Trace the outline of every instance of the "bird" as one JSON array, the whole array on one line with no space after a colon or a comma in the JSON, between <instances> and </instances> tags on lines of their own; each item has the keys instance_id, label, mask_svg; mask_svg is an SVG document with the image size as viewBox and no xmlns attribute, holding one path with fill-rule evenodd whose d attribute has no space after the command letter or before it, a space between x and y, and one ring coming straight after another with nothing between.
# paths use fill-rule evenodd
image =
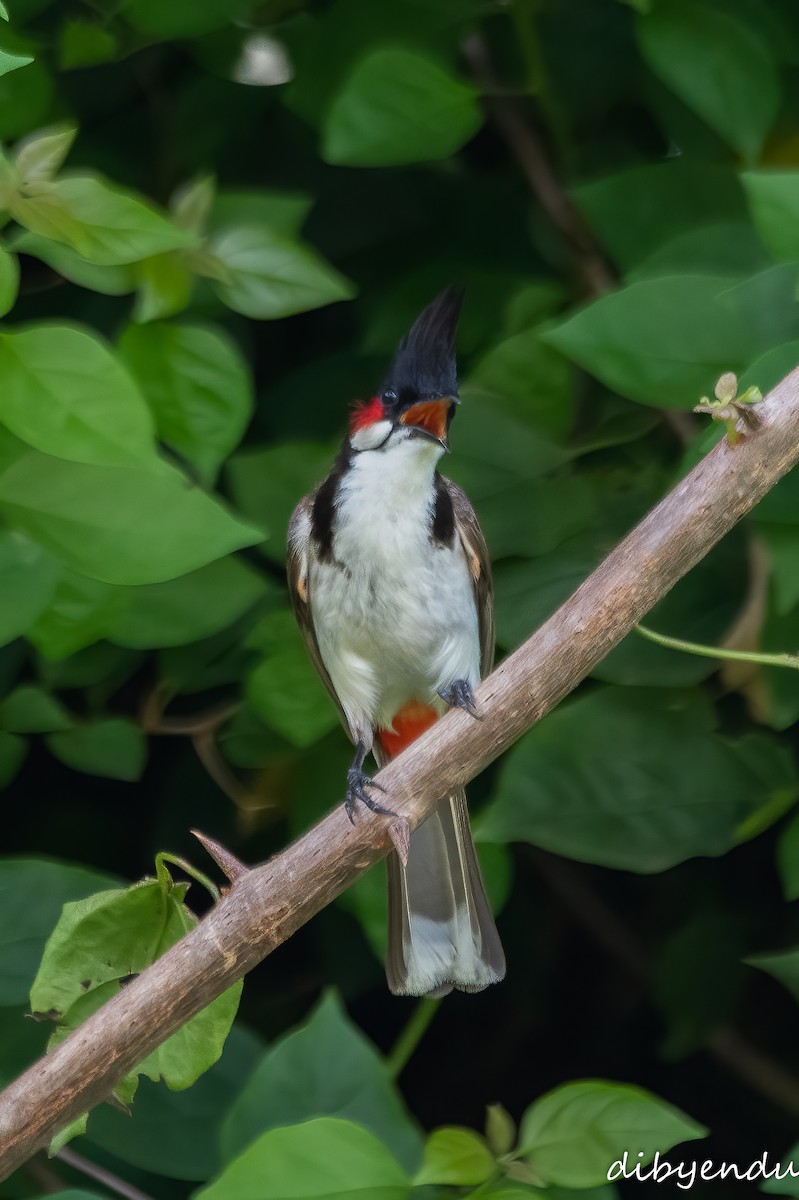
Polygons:
<instances>
[{"instance_id":1,"label":"bird","mask_svg":"<svg viewBox=\"0 0 799 1200\"><path fill-rule=\"evenodd\" d=\"M381 798L382 787L363 770L369 752L381 768L453 706L478 717L474 689L491 668L494 654L493 589L489 551L474 510L464 491L440 473L439 462L449 450L449 429L459 403L455 337L464 294L450 285L427 305L400 342L378 392L352 410L348 433L327 477L297 505L289 523L287 569L292 604L312 661L332 697L355 750L346 785L346 812L353 822L360 802L376 812L394 815ZM388 945L385 970L390 991L397 995L444 996L454 989L476 993L505 977L505 958L487 896L470 827L465 791L460 787L441 799L432 815L411 834L406 866L393 851L388 858Z\"/></svg>"}]
</instances>

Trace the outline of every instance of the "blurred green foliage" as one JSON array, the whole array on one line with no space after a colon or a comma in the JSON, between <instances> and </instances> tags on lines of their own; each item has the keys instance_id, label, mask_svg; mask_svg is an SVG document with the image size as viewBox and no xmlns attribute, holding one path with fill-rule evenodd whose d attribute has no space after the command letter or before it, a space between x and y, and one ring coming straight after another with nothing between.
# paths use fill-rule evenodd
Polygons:
<instances>
[{"instance_id":1,"label":"blurred green foliage","mask_svg":"<svg viewBox=\"0 0 799 1200\"><path fill-rule=\"evenodd\" d=\"M765 392L799 362L799 15L792 0L514 0L480 5L449 0L93 0L12 0L0 23L0 778L5 798L0 876L0 1081L8 1081L190 928L208 901L159 856L154 877L139 881L162 849L202 865L187 830L206 828L248 862L266 858L339 799L349 747L297 634L283 585L284 530L294 503L327 472L353 399L367 397L414 314L449 281L467 286L460 338L462 398L446 468L473 498L494 556L499 653L522 641L723 431L689 414L724 371ZM417 1005L387 995L380 960L385 921L382 873L373 871L247 980L218 1000L123 1080L116 1099L63 1133L87 1159L158 1200L305 1197L618 1197L646 1184L607 1185L607 1171L626 1150L644 1160L710 1132L700 1156L748 1163L766 1150L787 1162L797 1105L778 1070L799 1074L795 1035L799 945L798 674L788 670L716 664L628 636L590 679L470 788L486 875L509 957L508 981L488 993ZM678 639L779 652L799 647L799 475L795 470L652 612L647 624ZM51 1164L65 1200L112 1194L64 1157ZM27 1200L54 1186L36 1167L0 1185L0 1198ZM701 1195L728 1195L727 1184L700 1183Z\"/></svg>"}]
</instances>

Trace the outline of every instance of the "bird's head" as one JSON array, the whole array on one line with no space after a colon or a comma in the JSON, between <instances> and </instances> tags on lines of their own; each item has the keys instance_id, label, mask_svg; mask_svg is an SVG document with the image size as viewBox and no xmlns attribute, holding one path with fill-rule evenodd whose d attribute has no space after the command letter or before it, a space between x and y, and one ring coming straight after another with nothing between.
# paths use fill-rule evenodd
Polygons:
<instances>
[{"instance_id":1,"label":"bird's head","mask_svg":"<svg viewBox=\"0 0 799 1200\"><path fill-rule=\"evenodd\" d=\"M438 450L438 457L448 450L448 429L458 403L455 339L462 298L461 290L450 287L442 292L424 309L400 344L378 394L354 410L350 425L350 444L355 451L379 451L411 440Z\"/></svg>"}]
</instances>

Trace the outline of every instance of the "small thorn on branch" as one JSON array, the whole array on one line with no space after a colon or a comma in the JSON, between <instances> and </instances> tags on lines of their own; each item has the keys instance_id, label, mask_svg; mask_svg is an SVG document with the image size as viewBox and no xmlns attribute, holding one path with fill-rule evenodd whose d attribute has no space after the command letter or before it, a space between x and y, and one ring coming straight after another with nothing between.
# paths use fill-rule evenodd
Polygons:
<instances>
[{"instance_id":1,"label":"small thorn on branch","mask_svg":"<svg viewBox=\"0 0 799 1200\"><path fill-rule=\"evenodd\" d=\"M111 1092L106 1098L105 1102L128 1117L132 1117L132 1111L129 1105L124 1102L115 1092Z\"/></svg>"},{"instance_id":2,"label":"small thorn on branch","mask_svg":"<svg viewBox=\"0 0 799 1200\"><path fill-rule=\"evenodd\" d=\"M396 817L388 823L387 829L389 836L403 867L407 867L410 841L410 823L405 817Z\"/></svg>"},{"instance_id":3,"label":"small thorn on branch","mask_svg":"<svg viewBox=\"0 0 799 1200\"><path fill-rule=\"evenodd\" d=\"M190 831L216 863L231 883L247 873L250 869L218 842L196 830Z\"/></svg>"}]
</instances>

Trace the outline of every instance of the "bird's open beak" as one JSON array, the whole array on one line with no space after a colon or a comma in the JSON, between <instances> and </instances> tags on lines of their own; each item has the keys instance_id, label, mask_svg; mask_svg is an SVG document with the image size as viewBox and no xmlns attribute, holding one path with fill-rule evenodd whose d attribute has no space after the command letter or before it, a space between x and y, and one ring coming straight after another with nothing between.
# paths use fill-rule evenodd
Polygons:
<instances>
[{"instance_id":1,"label":"bird's open beak","mask_svg":"<svg viewBox=\"0 0 799 1200\"><path fill-rule=\"evenodd\" d=\"M455 404L459 402L457 398L448 397L440 399L419 402L400 415L400 423L440 444L445 451L449 450L447 435L448 419Z\"/></svg>"}]
</instances>

